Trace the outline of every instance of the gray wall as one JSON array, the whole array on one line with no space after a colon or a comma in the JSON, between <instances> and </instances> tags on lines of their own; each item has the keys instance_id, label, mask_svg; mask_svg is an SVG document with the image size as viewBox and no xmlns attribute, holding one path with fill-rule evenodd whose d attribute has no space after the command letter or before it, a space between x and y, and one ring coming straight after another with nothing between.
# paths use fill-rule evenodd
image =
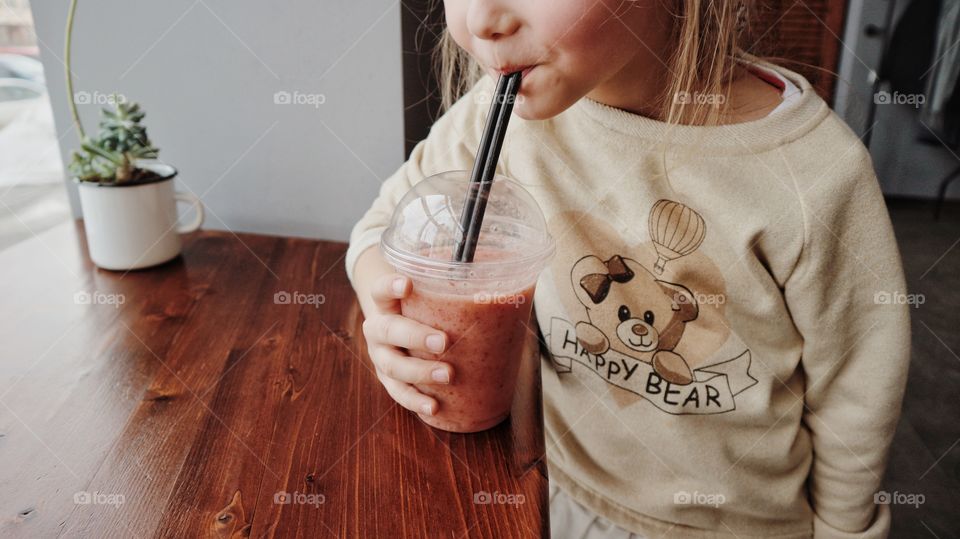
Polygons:
<instances>
[{"instance_id":1,"label":"gray wall","mask_svg":"<svg viewBox=\"0 0 960 539\"><path fill-rule=\"evenodd\" d=\"M404 149L400 19L400 3L388 0L295 0L284 2L231 2L223 0L165 0L161 2L106 0L80 0L74 25L73 58L75 93L85 92L91 103L79 106L85 130L95 132L99 106L94 102L115 91L145 107L149 136L161 150L161 159L179 168L178 188L201 196L208 210L205 228L344 240L385 179L403 162ZM63 157L79 144L68 110L62 56L68 0L34 0L32 5ZM312 94L321 104L275 104L276 92L288 92L291 96ZM80 215L74 186L68 182L75 215Z\"/></svg>"}]
</instances>

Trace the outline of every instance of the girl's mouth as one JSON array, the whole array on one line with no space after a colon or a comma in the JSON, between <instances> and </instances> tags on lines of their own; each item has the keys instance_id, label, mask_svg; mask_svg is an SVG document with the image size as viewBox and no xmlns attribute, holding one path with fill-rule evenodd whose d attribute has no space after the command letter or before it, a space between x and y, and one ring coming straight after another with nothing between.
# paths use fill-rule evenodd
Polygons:
<instances>
[{"instance_id":1,"label":"girl's mouth","mask_svg":"<svg viewBox=\"0 0 960 539\"><path fill-rule=\"evenodd\" d=\"M499 68L493 68L494 72L499 75L507 75L516 72L521 71L522 77L526 77L532 69L533 70L536 66L534 65L529 65L527 66L507 66Z\"/></svg>"}]
</instances>

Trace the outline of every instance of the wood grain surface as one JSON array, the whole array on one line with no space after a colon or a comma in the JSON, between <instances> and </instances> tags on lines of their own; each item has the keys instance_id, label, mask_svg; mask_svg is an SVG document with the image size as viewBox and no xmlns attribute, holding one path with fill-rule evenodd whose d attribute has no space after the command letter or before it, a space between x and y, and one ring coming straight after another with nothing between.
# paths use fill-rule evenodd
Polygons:
<instances>
[{"instance_id":1,"label":"wood grain surface","mask_svg":"<svg viewBox=\"0 0 960 539\"><path fill-rule=\"evenodd\" d=\"M361 314L343 270L345 244L204 230L186 238L182 257L157 268L126 273L97 270L86 257L81 223L68 223L0 253L0 322L0 537L536 537L546 535L548 505L538 361L532 353L524 362L511 419L490 431L463 436L434 430L392 402L375 377L360 334Z\"/></svg>"}]
</instances>

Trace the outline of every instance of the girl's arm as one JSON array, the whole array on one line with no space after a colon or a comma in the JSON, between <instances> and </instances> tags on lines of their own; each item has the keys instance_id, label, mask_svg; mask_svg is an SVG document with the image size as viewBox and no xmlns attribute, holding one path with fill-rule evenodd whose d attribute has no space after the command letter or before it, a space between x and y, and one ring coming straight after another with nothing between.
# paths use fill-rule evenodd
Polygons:
<instances>
[{"instance_id":1,"label":"girl's arm","mask_svg":"<svg viewBox=\"0 0 960 539\"><path fill-rule=\"evenodd\" d=\"M437 400L418 391L413 384L448 384L456 375L451 365L440 361L428 361L409 356L410 351L442 353L448 345L446 337L442 332L401 316L399 301L411 292L413 285L409 279L397 274L381 255L378 246L380 238L401 198L415 184L431 174L452 170L470 170L483 122L482 112L489 99L478 98L481 92L492 93L492 81L485 77L432 126L429 136L415 147L407 161L382 185L378 196L364 216L353 228L346 257L346 270L357 295L365 319L363 329L369 355L376 369L376 375L392 398L404 407L416 412L431 415L437 411Z\"/></svg>"},{"instance_id":2,"label":"girl's arm","mask_svg":"<svg viewBox=\"0 0 960 539\"><path fill-rule=\"evenodd\" d=\"M810 502L815 513L814 534L815 538L885 537L889 531L889 506L875 503L887 462L889 448L898 422L910 358L910 329L909 306L901 302L907 292L901 262L889 217L866 150L860 149L852 167L843 166L837 180L825 179L812 186L800 186L805 235L804 248L785 286L784 295L796 326L804 338L801 363L805 374L804 423L811 435L813 460L808 480Z\"/></svg>"}]
</instances>

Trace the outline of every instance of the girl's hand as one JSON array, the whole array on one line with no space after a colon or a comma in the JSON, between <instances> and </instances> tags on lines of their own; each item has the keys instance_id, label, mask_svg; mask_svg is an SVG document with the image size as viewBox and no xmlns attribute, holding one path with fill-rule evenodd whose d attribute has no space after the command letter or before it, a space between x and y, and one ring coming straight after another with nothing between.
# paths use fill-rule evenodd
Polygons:
<instances>
[{"instance_id":1,"label":"girl's hand","mask_svg":"<svg viewBox=\"0 0 960 539\"><path fill-rule=\"evenodd\" d=\"M435 399L420 392L411 384L447 384L452 380L453 370L450 364L440 361L415 358L408 355L407 351L438 354L444 351L448 345L447 338L443 332L402 316L400 312L400 300L410 294L413 285L409 279L399 274L394 273L379 276L374 282L370 293L374 306L362 326L369 354L376 368L378 377L390 396L403 407L415 412L427 415L436 413L438 404Z\"/></svg>"}]
</instances>

